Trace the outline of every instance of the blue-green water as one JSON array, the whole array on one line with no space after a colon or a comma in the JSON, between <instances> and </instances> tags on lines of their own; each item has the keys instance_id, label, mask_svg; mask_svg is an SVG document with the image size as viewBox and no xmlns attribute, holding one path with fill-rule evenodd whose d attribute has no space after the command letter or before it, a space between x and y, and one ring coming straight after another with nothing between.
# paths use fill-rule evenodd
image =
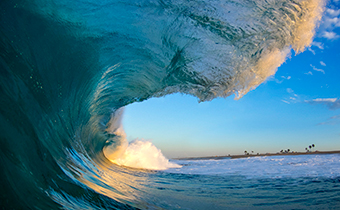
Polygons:
<instances>
[{"instance_id":1,"label":"blue-green water","mask_svg":"<svg viewBox=\"0 0 340 210\"><path fill-rule=\"evenodd\" d=\"M338 209L340 206L340 182L339 175L340 155L312 155L308 156L290 156L260 157L241 159L209 160L185 161L179 163L186 165L180 169L171 169L166 171L171 173L162 175L171 181L170 187L165 184L159 184L158 189L163 189L173 188L172 183L179 183L171 190L179 191L176 195L181 198L179 204L188 209L300 209Z\"/></svg>"},{"instance_id":2,"label":"blue-green water","mask_svg":"<svg viewBox=\"0 0 340 210\"><path fill-rule=\"evenodd\" d=\"M339 206L339 171L331 171L339 165L339 156L323 156L308 165L322 170L324 166L329 170L312 176L306 173L284 171L289 176L283 176L280 170L269 176L248 176L246 172L257 164L251 161L243 164L243 168L233 168L232 160L199 163L179 162L180 168L160 154L157 149L147 143L134 142L128 145L120 123L123 107L133 103L177 92L194 95L202 101L233 95L240 97L263 82L269 76L273 75L291 51L300 52L311 43L316 25L321 16L325 2L316 0L296 1L110 1L79 0L75 1L3 0L0 4L0 149L1 184L0 203L3 209L222 209L274 208L335 209ZM213 171L214 166L222 164L225 170ZM273 166L263 161L263 170L268 170ZM136 164L135 160L148 160L145 165ZM228 163L234 173L227 173Z\"/></svg>"}]
</instances>

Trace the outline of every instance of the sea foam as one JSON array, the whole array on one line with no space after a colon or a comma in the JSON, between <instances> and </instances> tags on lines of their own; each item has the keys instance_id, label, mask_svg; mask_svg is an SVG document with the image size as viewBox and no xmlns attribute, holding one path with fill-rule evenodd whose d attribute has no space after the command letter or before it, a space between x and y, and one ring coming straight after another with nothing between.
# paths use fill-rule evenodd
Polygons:
<instances>
[{"instance_id":1,"label":"sea foam","mask_svg":"<svg viewBox=\"0 0 340 210\"><path fill-rule=\"evenodd\" d=\"M129 143L127 141L125 132L123 128L122 122L124 107L122 107L112 114L109 122L107 126L106 132L115 135L111 139L106 142L106 146L102 149L105 157L112 162L116 164L135 168L139 168L157 170L162 170L170 168L180 168L181 166L177 164L170 162L155 145L153 145L151 141L147 141L139 139L137 139Z\"/></svg>"}]
</instances>

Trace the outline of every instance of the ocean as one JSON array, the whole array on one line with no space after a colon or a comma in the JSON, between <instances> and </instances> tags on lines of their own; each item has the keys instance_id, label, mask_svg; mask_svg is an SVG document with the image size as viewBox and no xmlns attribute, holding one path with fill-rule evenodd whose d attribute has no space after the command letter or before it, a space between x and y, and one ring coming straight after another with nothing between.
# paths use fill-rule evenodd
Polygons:
<instances>
[{"instance_id":1,"label":"ocean","mask_svg":"<svg viewBox=\"0 0 340 210\"><path fill-rule=\"evenodd\" d=\"M98 1L90 0L67 1L63 0L1 0L0 5L0 204L2 209L271 209L339 209L339 155L282 156L215 160L169 160L151 142L138 140L128 142L122 124L124 108L130 104L174 93L191 94L203 102L233 95L238 99L276 73L278 67L292 54L301 52L311 45L316 27L327 2L319 0L243 0L204 0L198 1L176 0L133 0L129 1L109 0Z\"/></svg>"},{"instance_id":2,"label":"ocean","mask_svg":"<svg viewBox=\"0 0 340 210\"><path fill-rule=\"evenodd\" d=\"M340 154L332 155L313 155L283 156L273 156L253 157L237 159L186 160L182 161L175 161L184 167L177 169L169 169L163 172L162 176L166 176L165 180L172 180L175 184L169 182L158 184L157 188L161 190L167 191L171 188L179 193L175 194L179 201L174 202L182 209L296 209L339 209L340 205Z\"/></svg>"}]
</instances>

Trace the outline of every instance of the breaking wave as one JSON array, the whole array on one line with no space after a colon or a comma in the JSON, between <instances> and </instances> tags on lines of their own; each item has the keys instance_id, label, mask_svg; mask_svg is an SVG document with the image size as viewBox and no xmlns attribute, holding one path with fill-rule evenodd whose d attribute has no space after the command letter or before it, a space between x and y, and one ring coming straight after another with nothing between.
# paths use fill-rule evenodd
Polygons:
<instances>
[{"instance_id":1,"label":"breaking wave","mask_svg":"<svg viewBox=\"0 0 340 210\"><path fill-rule=\"evenodd\" d=\"M119 209L140 208L156 208L156 204L145 198L149 172L133 168L162 169L179 166L165 158L151 142L136 140L128 144L121 123L123 107L133 103L178 92L196 96L201 101L233 95L238 99L272 76L293 50L298 54L311 44L315 29L323 11L324 2L320 0L221 1L217 0L195 1L177 0L97 1L89 0L67 1L18 0L12 1L5 0L0 2L0 70L0 97L1 178L2 182L1 205L9 208L20 209L26 208L55 209L115 208Z\"/></svg>"}]
</instances>

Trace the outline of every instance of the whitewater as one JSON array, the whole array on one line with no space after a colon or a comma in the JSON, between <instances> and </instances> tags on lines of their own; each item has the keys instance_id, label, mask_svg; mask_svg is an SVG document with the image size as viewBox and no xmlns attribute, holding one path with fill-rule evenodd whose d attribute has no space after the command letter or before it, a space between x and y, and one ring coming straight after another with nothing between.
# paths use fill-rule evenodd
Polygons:
<instances>
[{"instance_id":1,"label":"whitewater","mask_svg":"<svg viewBox=\"0 0 340 210\"><path fill-rule=\"evenodd\" d=\"M289 57L302 52L311 45L315 32L327 2L319 0L286 0L232 1L208 0L204 1L168 0L134 0L130 1L108 0L103 1L85 0L68 1L62 0L2 0L0 4L0 164L1 173L0 204L2 209L247 209L251 208L266 209L339 209L339 155L323 155L271 157L197 161L169 160L151 142L138 139L128 143L122 124L124 107L155 97L162 97L176 92L196 96L201 103L219 97L234 96L237 100L274 75L278 68Z\"/></svg>"}]
</instances>

